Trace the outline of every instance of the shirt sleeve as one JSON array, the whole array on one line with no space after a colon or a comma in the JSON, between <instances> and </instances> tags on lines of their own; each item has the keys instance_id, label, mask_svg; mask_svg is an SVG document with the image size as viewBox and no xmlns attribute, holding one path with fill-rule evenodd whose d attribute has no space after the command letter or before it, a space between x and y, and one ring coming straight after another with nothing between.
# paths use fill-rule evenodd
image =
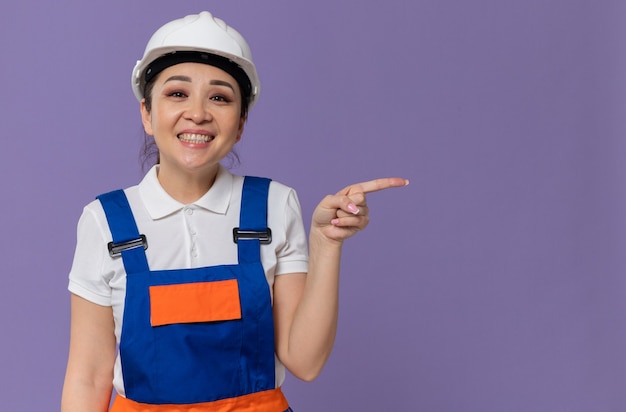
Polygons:
<instances>
[{"instance_id":1,"label":"shirt sleeve","mask_svg":"<svg viewBox=\"0 0 626 412\"><path fill-rule=\"evenodd\" d=\"M308 246L306 233L303 222L302 215L301 206L295 190L290 189L285 203L284 214L284 224L286 236L284 244L277 252L277 263L275 275L279 275L291 273L304 273L308 272Z\"/></svg>"},{"instance_id":2,"label":"shirt sleeve","mask_svg":"<svg viewBox=\"0 0 626 412\"><path fill-rule=\"evenodd\" d=\"M77 226L77 242L73 261L69 276L69 291L91 302L104 306L111 306L111 289L109 282L114 273L107 273L104 269L104 263L107 256L107 239L102 225L98 217L97 208L95 202L84 208Z\"/></svg>"}]
</instances>

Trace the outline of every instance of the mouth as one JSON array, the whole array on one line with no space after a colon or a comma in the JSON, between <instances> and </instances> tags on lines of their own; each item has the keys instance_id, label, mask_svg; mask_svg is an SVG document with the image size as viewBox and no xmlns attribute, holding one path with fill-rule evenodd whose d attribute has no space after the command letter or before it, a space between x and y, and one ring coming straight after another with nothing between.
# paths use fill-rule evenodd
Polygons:
<instances>
[{"instance_id":1,"label":"mouth","mask_svg":"<svg viewBox=\"0 0 626 412\"><path fill-rule=\"evenodd\" d=\"M214 136L210 135L193 133L182 133L177 135L177 138L181 141L186 143L197 144L207 143L213 140Z\"/></svg>"}]
</instances>

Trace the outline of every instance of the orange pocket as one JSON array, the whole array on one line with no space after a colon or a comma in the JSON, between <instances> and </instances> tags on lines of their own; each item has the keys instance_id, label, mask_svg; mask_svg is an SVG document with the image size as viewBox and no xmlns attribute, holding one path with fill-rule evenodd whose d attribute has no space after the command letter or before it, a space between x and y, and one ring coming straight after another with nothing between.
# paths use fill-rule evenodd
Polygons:
<instances>
[{"instance_id":1,"label":"orange pocket","mask_svg":"<svg viewBox=\"0 0 626 412\"><path fill-rule=\"evenodd\" d=\"M158 326L179 323L188 323L232 320L241 318L241 310L239 297L238 284L235 279L218 281L156 286L150 286L151 326Z\"/></svg>"}]
</instances>

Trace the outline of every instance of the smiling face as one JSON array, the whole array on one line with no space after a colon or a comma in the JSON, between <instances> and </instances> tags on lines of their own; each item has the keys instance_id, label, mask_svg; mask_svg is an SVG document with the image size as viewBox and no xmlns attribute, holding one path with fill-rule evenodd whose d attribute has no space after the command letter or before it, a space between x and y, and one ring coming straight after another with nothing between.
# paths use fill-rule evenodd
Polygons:
<instances>
[{"instance_id":1,"label":"smiling face","mask_svg":"<svg viewBox=\"0 0 626 412\"><path fill-rule=\"evenodd\" d=\"M178 180L191 177L210 178L214 177L219 163L231 150L234 144L239 141L243 132L245 117L241 117L241 94L237 83L234 78L224 71L213 66L199 63L181 63L167 68L158 75L150 91L149 103L144 99L141 104L142 121L146 133L153 136L159 151L160 162L159 179L163 183L163 179Z\"/></svg>"}]
</instances>

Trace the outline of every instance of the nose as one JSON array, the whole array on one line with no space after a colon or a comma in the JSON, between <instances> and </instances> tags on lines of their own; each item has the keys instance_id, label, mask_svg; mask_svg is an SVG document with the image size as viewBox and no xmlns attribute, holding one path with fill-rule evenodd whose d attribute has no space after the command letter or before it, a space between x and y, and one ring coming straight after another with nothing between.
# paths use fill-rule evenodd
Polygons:
<instances>
[{"instance_id":1,"label":"nose","mask_svg":"<svg viewBox=\"0 0 626 412\"><path fill-rule=\"evenodd\" d=\"M185 117L193 121L194 123L199 124L211 120L212 116L209 109L209 106L205 100L200 98L188 98L188 106L185 112Z\"/></svg>"}]
</instances>

